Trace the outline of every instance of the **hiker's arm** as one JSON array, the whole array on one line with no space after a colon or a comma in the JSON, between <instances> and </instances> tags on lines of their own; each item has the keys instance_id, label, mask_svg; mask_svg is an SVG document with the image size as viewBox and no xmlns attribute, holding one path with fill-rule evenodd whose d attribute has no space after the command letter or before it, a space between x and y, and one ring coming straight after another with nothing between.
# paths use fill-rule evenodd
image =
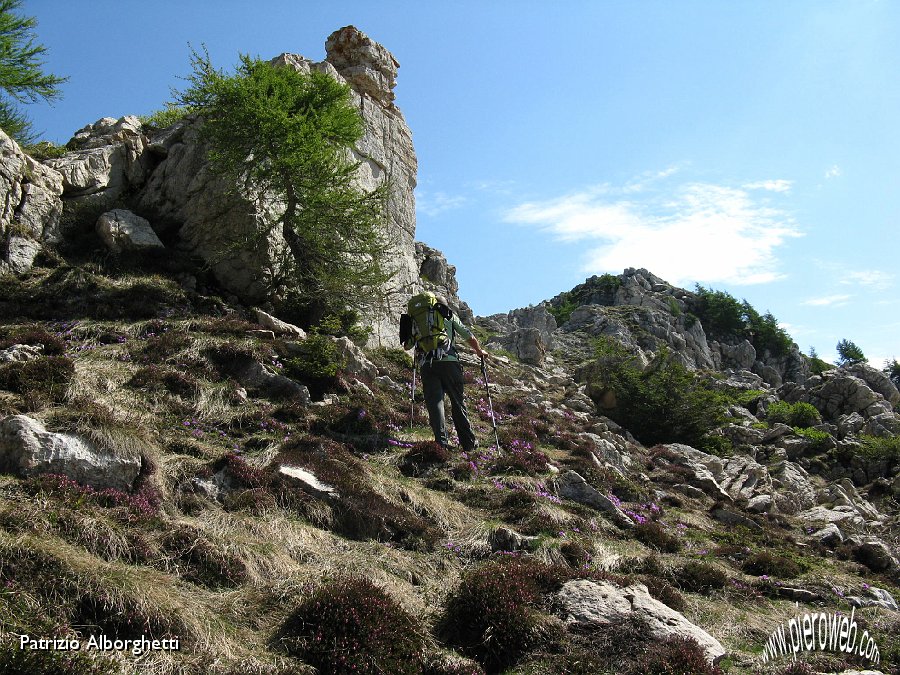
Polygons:
<instances>
[{"instance_id":1,"label":"hiker's arm","mask_svg":"<svg viewBox=\"0 0 900 675\"><path fill-rule=\"evenodd\" d=\"M483 351L476 337L473 334L468 341L469 346L474 350L479 357L484 357L488 354Z\"/></svg>"}]
</instances>

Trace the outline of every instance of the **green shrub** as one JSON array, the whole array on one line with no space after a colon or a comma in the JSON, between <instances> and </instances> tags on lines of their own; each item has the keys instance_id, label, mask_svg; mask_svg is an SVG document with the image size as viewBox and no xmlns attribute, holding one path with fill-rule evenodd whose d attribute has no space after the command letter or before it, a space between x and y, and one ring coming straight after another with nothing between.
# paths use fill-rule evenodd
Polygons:
<instances>
[{"instance_id":1,"label":"green shrub","mask_svg":"<svg viewBox=\"0 0 900 675\"><path fill-rule=\"evenodd\" d=\"M900 463L900 436L890 437L880 437L864 435L860 440L859 453L868 458L879 461L884 461L894 464Z\"/></svg>"},{"instance_id":2,"label":"green shrub","mask_svg":"<svg viewBox=\"0 0 900 675\"><path fill-rule=\"evenodd\" d=\"M676 579L679 586L684 590L705 595L715 590L723 588L727 582L728 578L726 574L716 566L700 561L690 561L683 566L676 572Z\"/></svg>"},{"instance_id":3,"label":"green shrub","mask_svg":"<svg viewBox=\"0 0 900 675\"><path fill-rule=\"evenodd\" d=\"M395 673L412 675L422 673L424 642L420 632L420 623L387 593L367 579L350 577L328 582L316 589L289 615L280 631L279 639L288 652L315 666L322 675L337 675L351 672L365 674Z\"/></svg>"},{"instance_id":4,"label":"green shrub","mask_svg":"<svg viewBox=\"0 0 900 675\"><path fill-rule=\"evenodd\" d=\"M776 401L769 405L766 412L766 418L770 425L777 423L784 423L791 427L808 428L821 423L821 416L817 409L811 404L804 402L789 403L784 401Z\"/></svg>"},{"instance_id":5,"label":"green shrub","mask_svg":"<svg viewBox=\"0 0 900 675\"><path fill-rule=\"evenodd\" d=\"M300 355L284 358L285 374L289 377L302 381L310 386L314 396L319 389L323 390L333 383L338 375L346 365L338 350L337 346L330 336L312 333L300 345Z\"/></svg>"},{"instance_id":6,"label":"green shrub","mask_svg":"<svg viewBox=\"0 0 900 675\"><path fill-rule=\"evenodd\" d=\"M698 284L695 289L695 296L691 303L692 312L702 321L705 331L709 336L721 340L748 339L760 356L767 351L774 356L783 356L788 354L793 346L792 341L786 331L778 326L778 322L771 313L759 314L746 300L739 302L727 292L708 289Z\"/></svg>"},{"instance_id":7,"label":"green shrub","mask_svg":"<svg viewBox=\"0 0 900 675\"><path fill-rule=\"evenodd\" d=\"M828 432L811 428L806 428L794 427L794 432L801 437L805 438L811 442L811 448L818 451L825 450L829 445L832 438Z\"/></svg>"},{"instance_id":8,"label":"green shrub","mask_svg":"<svg viewBox=\"0 0 900 675\"><path fill-rule=\"evenodd\" d=\"M643 372L623 347L609 339L602 339L597 342L596 358L588 377L590 394L599 405L607 404L611 395L615 401L614 407L603 409L604 413L631 432L646 446L662 443L680 442L699 447L710 442L710 433L723 423L727 399L724 395L711 389L677 360L666 350L662 350Z\"/></svg>"},{"instance_id":9,"label":"green shrub","mask_svg":"<svg viewBox=\"0 0 900 675\"><path fill-rule=\"evenodd\" d=\"M142 125L155 129L166 129L182 119L192 111L189 108L171 103L167 102L164 108L154 111L147 115L138 116Z\"/></svg>"}]
</instances>

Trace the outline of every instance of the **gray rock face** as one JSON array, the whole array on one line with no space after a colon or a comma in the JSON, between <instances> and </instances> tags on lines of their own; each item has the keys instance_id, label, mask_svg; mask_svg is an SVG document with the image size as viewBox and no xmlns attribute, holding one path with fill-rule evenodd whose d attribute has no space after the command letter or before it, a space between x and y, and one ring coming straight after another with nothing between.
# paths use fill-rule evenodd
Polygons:
<instances>
[{"instance_id":1,"label":"gray rock face","mask_svg":"<svg viewBox=\"0 0 900 675\"><path fill-rule=\"evenodd\" d=\"M843 415L859 414L865 418L891 412L891 405L883 395L873 390L865 380L844 369L825 371L822 375L809 378L802 386L792 388L784 392L784 400L791 402L803 401L811 404L817 408L826 420L837 420Z\"/></svg>"},{"instance_id":2,"label":"gray rock face","mask_svg":"<svg viewBox=\"0 0 900 675\"><path fill-rule=\"evenodd\" d=\"M443 253L421 242L414 242L414 259L418 272L418 279L410 294L417 293L421 291L429 291L445 301L455 314L465 325L470 326L475 322L474 314L468 305L458 297L458 283L456 279L456 267L448 262Z\"/></svg>"},{"instance_id":3,"label":"gray rock face","mask_svg":"<svg viewBox=\"0 0 900 675\"><path fill-rule=\"evenodd\" d=\"M673 636L690 638L696 641L704 651L708 660L713 663L717 662L727 653L720 642L704 630L689 621L681 614L653 598L643 584L633 584L624 588L609 582L580 580L565 583L556 597L563 619L568 623L587 627L602 626L619 623L633 614L646 621L653 638L660 640Z\"/></svg>"},{"instance_id":4,"label":"gray rock face","mask_svg":"<svg viewBox=\"0 0 900 675\"><path fill-rule=\"evenodd\" d=\"M151 249L163 249L164 246L146 219L136 215L130 211L122 209L116 209L101 215L96 224L96 231L108 249L114 253L120 253L126 251L137 251Z\"/></svg>"},{"instance_id":5,"label":"gray rock face","mask_svg":"<svg viewBox=\"0 0 900 675\"><path fill-rule=\"evenodd\" d=\"M78 131L70 142L76 149L59 158L48 160L46 164L62 174L65 199L75 201L86 201L103 206L112 206L129 186L138 186L142 184L153 164L153 159L147 152L148 138L143 135L141 122L135 116L128 116L120 119L104 118Z\"/></svg>"},{"instance_id":6,"label":"gray rock face","mask_svg":"<svg viewBox=\"0 0 900 675\"><path fill-rule=\"evenodd\" d=\"M122 490L130 490L141 469L141 459L139 455L122 453L114 454L99 450L81 438L67 434L48 432L39 421L23 415L14 415L0 421L0 469L25 476L43 473L52 473L65 475L79 483L97 488L114 488Z\"/></svg>"},{"instance_id":7,"label":"gray rock face","mask_svg":"<svg viewBox=\"0 0 900 675\"><path fill-rule=\"evenodd\" d=\"M59 227L62 205L63 179L58 172L36 161L24 153L15 141L0 130L0 236L6 243L4 249L0 251L0 272L23 273L30 269L43 241L53 242L59 239Z\"/></svg>"}]
</instances>

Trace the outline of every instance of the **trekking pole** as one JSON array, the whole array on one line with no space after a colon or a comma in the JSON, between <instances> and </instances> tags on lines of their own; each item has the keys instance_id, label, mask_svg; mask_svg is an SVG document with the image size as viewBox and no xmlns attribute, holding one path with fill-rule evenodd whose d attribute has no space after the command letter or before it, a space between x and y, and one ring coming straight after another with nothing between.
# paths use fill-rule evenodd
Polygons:
<instances>
[{"instance_id":1,"label":"trekking pole","mask_svg":"<svg viewBox=\"0 0 900 675\"><path fill-rule=\"evenodd\" d=\"M489 387L486 368L486 364L484 354L481 357L481 370L484 381L487 396L493 429L495 436L496 446L498 453L501 451L497 429L496 421L493 409Z\"/></svg>"},{"instance_id":2,"label":"trekking pole","mask_svg":"<svg viewBox=\"0 0 900 675\"><path fill-rule=\"evenodd\" d=\"M413 373L411 391L410 423L410 431L414 430L413 429L414 423L414 413L415 401L414 403L416 380L416 374L417 368L416 363L414 357L413 364Z\"/></svg>"}]
</instances>

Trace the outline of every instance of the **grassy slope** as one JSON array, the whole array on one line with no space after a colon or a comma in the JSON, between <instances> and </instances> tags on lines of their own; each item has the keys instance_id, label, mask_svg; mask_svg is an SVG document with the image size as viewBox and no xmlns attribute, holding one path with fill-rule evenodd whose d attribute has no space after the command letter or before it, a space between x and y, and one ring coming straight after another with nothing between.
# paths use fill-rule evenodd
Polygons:
<instances>
[{"instance_id":1,"label":"grassy slope","mask_svg":"<svg viewBox=\"0 0 900 675\"><path fill-rule=\"evenodd\" d=\"M577 434L598 422L590 417L543 411L516 398L514 382L529 377L524 367L510 362L492 373L503 444L532 442L509 464L490 456L463 458L457 454L411 477L400 470L410 449L428 454L427 429L421 404L412 430L406 427L410 401L402 393L371 382L375 398L336 385L337 403L307 409L250 395L246 400L214 356L239 348L282 370L286 349L248 334L253 326L224 313L222 301L189 295L166 276L93 266L69 267L60 261L19 281L4 279L3 331L10 340L38 329L58 337L75 373L64 390L0 391L3 413L26 413L42 420L50 430L82 433L108 448L142 453L146 466L136 496L91 494L66 483L0 476L0 629L7 646L21 633L39 636L88 634L179 636L181 651L134 657L124 652L58 667L78 672L304 672L303 660L287 654L274 639L287 616L325 580L360 573L383 588L420 622L428 654L448 653L436 636L440 613L462 576L490 557L489 535L501 525L535 537L530 554L571 576L613 571L648 583L654 592L718 638L733 654L723 666L728 673L757 672L755 656L774 627L797 614L792 601L774 598L773 586L743 572L742 561L753 552L777 551L800 562L801 576L784 582L822 591L822 612L841 607L840 593L855 592L866 582L900 593L891 583L827 552L796 545L797 527L757 518L764 530L753 535L728 529L706 516L708 504L673 496L654 514L652 485L593 470ZM580 470L600 491L616 493L630 509L658 521L667 540L651 531L639 536L623 533L588 508L547 498L543 489L551 476L540 460L541 451L559 466ZM268 467L272 458L303 464L354 504L346 509L285 483ZM537 642L513 672L574 672L574 657L562 665L568 641L552 636ZM192 479L207 479L224 467L238 487L220 502L188 488ZM688 561L701 561L725 574L725 584L690 592ZM410 375L396 354L373 355L383 373L404 384ZM885 642L898 637L884 612L859 611ZM485 447L493 436L482 404L471 410ZM47 673L68 657L43 655L29 670ZM645 449L635 448L643 472L652 473L652 459ZM542 626L554 626L545 600L537 600ZM478 397L477 369L468 368L469 392ZM22 658L8 647L0 659Z\"/></svg>"}]
</instances>

